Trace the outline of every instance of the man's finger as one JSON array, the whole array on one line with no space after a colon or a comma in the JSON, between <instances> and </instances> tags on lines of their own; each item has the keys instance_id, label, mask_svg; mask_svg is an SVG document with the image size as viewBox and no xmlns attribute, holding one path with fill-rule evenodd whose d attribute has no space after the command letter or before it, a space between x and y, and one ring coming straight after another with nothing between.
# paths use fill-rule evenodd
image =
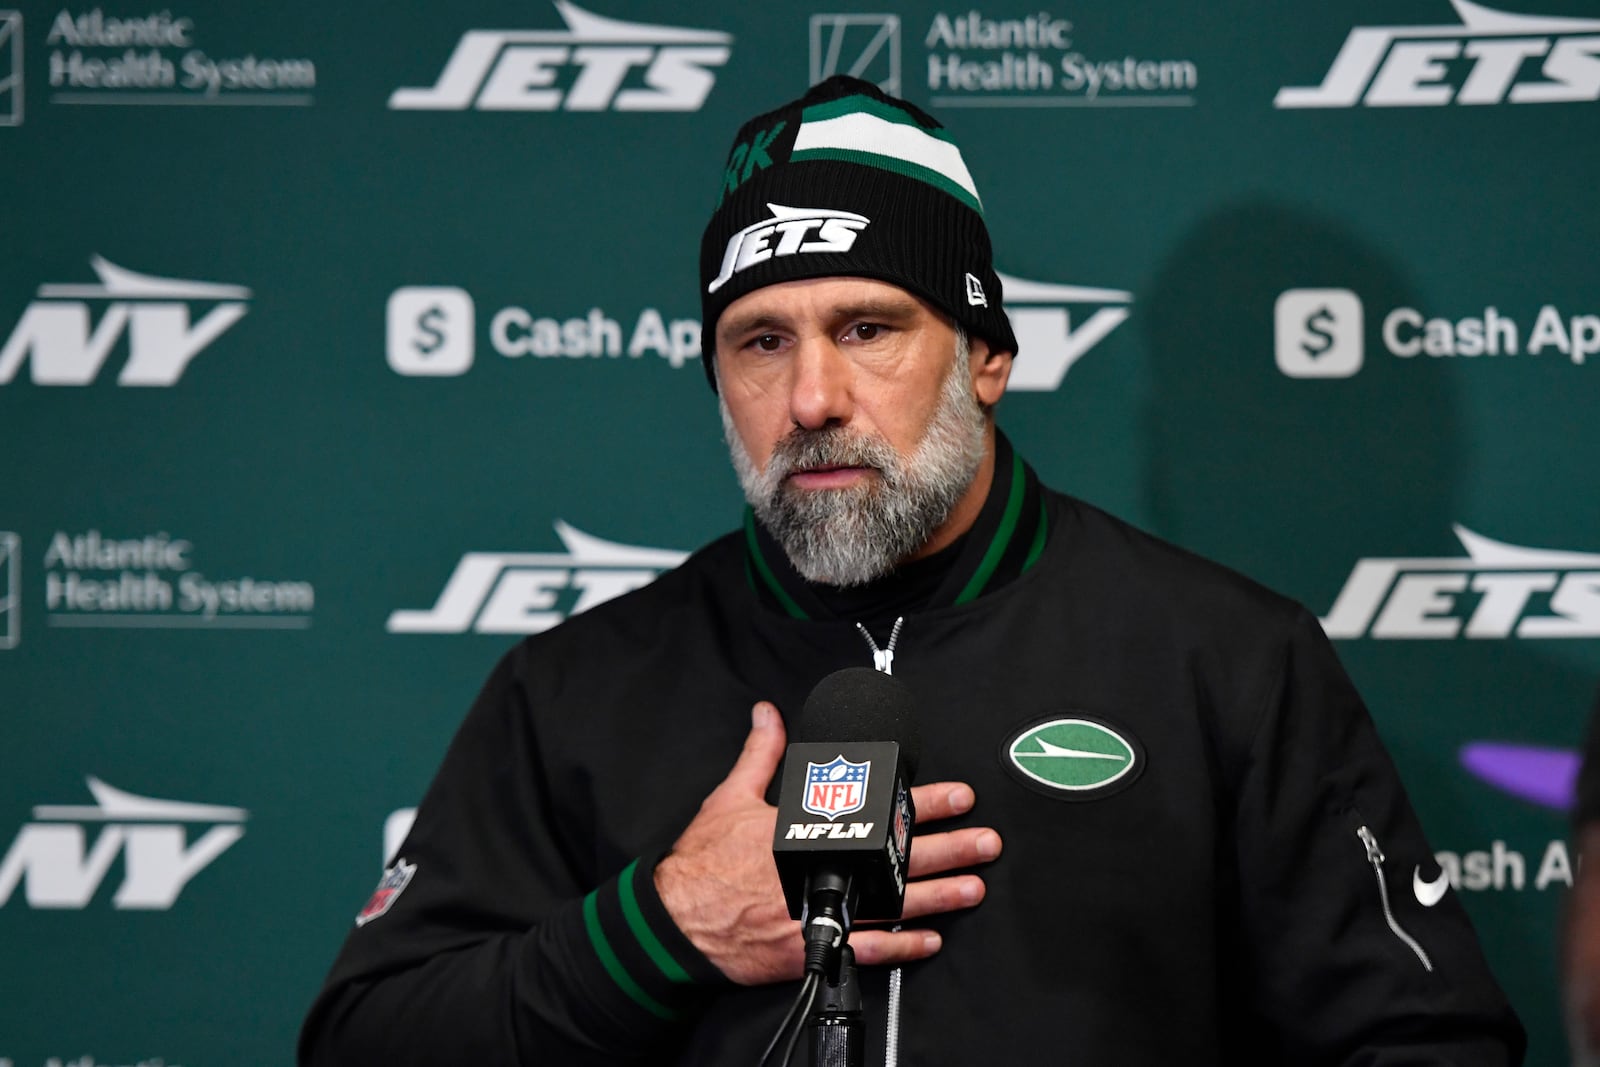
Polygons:
<instances>
[{"instance_id":1,"label":"man's finger","mask_svg":"<svg viewBox=\"0 0 1600 1067\"><path fill-rule=\"evenodd\" d=\"M926 958L939 951L943 941L938 933L926 930L900 931L857 929L851 933L850 945L854 951L857 963L864 966L893 965Z\"/></svg>"},{"instance_id":2,"label":"man's finger","mask_svg":"<svg viewBox=\"0 0 1600 1067\"><path fill-rule=\"evenodd\" d=\"M785 752L786 733L779 710L770 702L762 701L752 707L752 727L736 763L725 779L722 787L741 795L764 796Z\"/></svg>"},{"instance_id":3,"label":"man's finger","mask_svg":"<svg viewBox=\"0 0 1600 1067\"><path fill-rule=\"evenodd\" d=\"M919 823L963 814L971 810L975 802L975 794L970 786L962 782L944 781L917 786L912 789L912 798L916 813L916 818Z\"/></svg>"},{"instance_id":4,"label":"man's finger","mask_svg":"<svg viewBox=\"0 0 1600 1067\"><path fill-rule=\"evenodd\" d=\"M974 827L931 834L918 834L913 838L910 852L909 877L917 878L990 862L998 857L1002 849L1002 842L998 833L989 827Z\"/></svg>"},{"instance_id":5,"label":"man's finger","mask_svg":"<svg viewBox=\"0 0 1600 1067\"><path fill-rule=\"evenodd\" d=\"M982 902L986 894L986 884L978 875L958 875L912 883L908 885L901 918L906 920L970 908Z\"/></svg>"}]
</instances>

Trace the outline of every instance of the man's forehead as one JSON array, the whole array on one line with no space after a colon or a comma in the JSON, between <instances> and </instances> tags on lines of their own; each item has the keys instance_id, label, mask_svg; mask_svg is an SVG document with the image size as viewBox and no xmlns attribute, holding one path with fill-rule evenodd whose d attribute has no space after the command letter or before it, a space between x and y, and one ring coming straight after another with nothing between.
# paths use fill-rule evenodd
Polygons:
<instances>
[{"instance_id":1,"label":"man's forehead","mask_svg":"<svg viewBox=\"0 0 1600 1067\"><path fill-rule=\"evenodd\" d=\"M926 301L902 287L875 279L851 276L830 276L777 283L752 291L733 302L719 319L718 333L735 332L752 325L803 318L824 317L867 312L908 317L924 313L943 319Z\"/></svg>"}]
</instances>

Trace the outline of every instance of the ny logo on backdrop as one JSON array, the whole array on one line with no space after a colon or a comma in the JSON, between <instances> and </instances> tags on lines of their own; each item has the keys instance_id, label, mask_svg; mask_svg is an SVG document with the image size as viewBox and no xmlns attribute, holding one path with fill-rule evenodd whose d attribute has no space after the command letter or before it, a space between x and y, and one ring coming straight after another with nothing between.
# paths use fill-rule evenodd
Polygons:
<instances>
[{"instance_id":1,"label":"ny logo on backdrop","mask_svg":"<svg viewBox=\"0 0 1600 1067\"><path fill-rule=\"evenodd\" d=\"M698 111L716 82L714 70L727 62L733 37L725 32L626 22L595 15L566 0L553 0L567 30L470 30L463 35L433 87L402 87L391 94L388 107L395 110L566 111Z\"/></svg>"},{"instance_id":2,"label":"ny logo on backdrop","mask_svg":"<svg viewBox=\"0 0 1600 1067\"><path fill-rule=\"evenodd\" d=\"M243 286L157 277L126 270L97 255L90 259L101 284L42 284L0 352L0 385L11 382L27 360L34 384L82 386L94 381L120 339L127 337L128 358L116 380L120 386L170 386L179 380L193 359L246 314L252 291ZM212 305L198 321L193 321L195 304ZM106 304L97 324L93 319L93 304Z\"/></svg>"},{"instance_id":3,"label":"ny logo on backdrop","mask_svg":"<svg viewBox=\"0 0 1600 1067\"><path fill-rule=\"evenodd\" d=\"M1429 26L1353 27L1319 87L1282 87L1273 104L1278 109L1374 107L1415 107L1576 102L1600 101L1600 20L1504 13L1464 0L1451 0L1461 24Z\"/></svg>"},{"instance_id":4,"label":"ny logo on backdrop","mask_svg":"<svg viewBox=\"0 0 1600 1067\"><path fill-rule=\"evenodd\" d=\"M0 907L6 904L20 884L29 907L45 909L84 909L93 898L119 855L123 858L123 878L111 901L116 909L169 910L190 881L243 836L248 812L242 808L155 799L124 792L92 776L86 780L95 805L38 805L33 810L34 821L24 825L0 864ZM204 825L206 830L190 844L189 827ZM88 826L101 826L92 845L88 843Z\"/></svg>"},{"instance_id":5,"label":"ny logo on backdrop","mask_svg":"<svg viewBox=\"0 0 1600 1067\"><path fill-rule=\"evenodd\" d=\"M1014 391L1049 391L1058 388L1071 367L1129 317L1132 295L1128 291L1037 282L999 274L1003 288L1004 306L1017 339L1020 354L1013 366L1007 389ZM1083 316L1074 327L1074 308Z\"/></svg>"}]
</instances>

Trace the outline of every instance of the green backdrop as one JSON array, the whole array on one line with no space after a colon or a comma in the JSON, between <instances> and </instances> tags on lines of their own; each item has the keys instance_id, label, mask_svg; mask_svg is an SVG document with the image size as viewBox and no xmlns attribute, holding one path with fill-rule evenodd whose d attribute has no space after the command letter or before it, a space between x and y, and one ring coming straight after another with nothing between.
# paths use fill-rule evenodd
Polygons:
<instances>
[{"instance_id":1,"label":"green backdrop","mask_svg":"<svg viewBox=\"0 0 1600 1067\"><path fill-rule=\"evenodd\" d=\"M488 667L511 641L648 578L737 521L740 506L697 357L696 243L738 123L836 70L869 76L921 104L953 130L979 185L1024 351L1000 421L1047 481L1298 597L1326 619L1532 1037L1532 1064L1563 1060L1554 939L1570 872L1564 844L1574 750L1600 673L1600 436L1593 430L1599 358L1600 9L1590 0L1545 0L1507 12L1455 0L1359 0L1316 6L1259 3L944 7L931 3L774 5L465 0L454 4L244 5L198 0L169 7L24 5L0 17L0 701L5 773L0 778L0 1065L286 1064L300 1017L382 864L384 824L416 800Z\"/></svg>"}]
</instances>

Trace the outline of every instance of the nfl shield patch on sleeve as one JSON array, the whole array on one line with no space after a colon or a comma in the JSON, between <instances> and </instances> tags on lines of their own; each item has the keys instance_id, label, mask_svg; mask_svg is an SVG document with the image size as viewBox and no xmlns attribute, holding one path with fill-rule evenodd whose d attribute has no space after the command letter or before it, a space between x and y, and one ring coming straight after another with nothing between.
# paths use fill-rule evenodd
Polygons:
<instances>
[{"instance_id":1,"label":"nfl shield patch on sleeve","mask_svg":"<svg viewBox=\"0 0 1600 1067\"><path fill-rule=\"evenodd\" d=\"M416 864L405 862L403 858L397 858L395 864L385 870L374 892L355 920L359 928L387 913L411 880L416 870Z\"/></svg>"}]
</instances>

